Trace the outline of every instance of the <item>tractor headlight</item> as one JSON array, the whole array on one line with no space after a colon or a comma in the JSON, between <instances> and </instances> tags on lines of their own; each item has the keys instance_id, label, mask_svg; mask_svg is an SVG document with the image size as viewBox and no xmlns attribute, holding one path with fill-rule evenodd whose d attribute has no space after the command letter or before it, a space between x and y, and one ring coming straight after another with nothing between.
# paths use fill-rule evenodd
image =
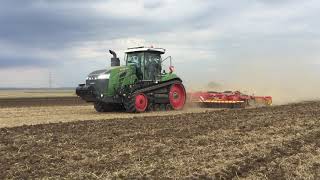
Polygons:
<instances>
[{"instance_id":1,"label":"tractor headlight","mask_svg":"<svg viewBox=\"0 0 320 180\"><path fill-rule=\"evenodd\" d=\"M97 78L93 77L87 77L86 80L95 80Z\"/></svg>"},{"instance_id":2,"label":"tractor headlight","mask_svg":"<svg viewBox=\"0 0 320 180\"><path fill-rule=\"evenodd\" d=\"M109 73L107 74L102 74L97 77L97 79L109 79L110 75Z\"/></svg>"}]
</instances>

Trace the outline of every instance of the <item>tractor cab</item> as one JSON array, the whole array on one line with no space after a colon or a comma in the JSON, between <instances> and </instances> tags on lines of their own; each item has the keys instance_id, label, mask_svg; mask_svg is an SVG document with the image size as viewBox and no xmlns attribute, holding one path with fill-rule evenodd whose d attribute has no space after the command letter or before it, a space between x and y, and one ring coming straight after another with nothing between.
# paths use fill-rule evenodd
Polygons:
<instances>
[{"instance_id":1,"label":"tractor cab","mask_svg":"<svg viewBox=\"0 0 320 180\"><path fill-rule=\"evenodd\" d=\"M134 65L135 66L137 71L136 73L139 80L146 81L159 81L161 78L161 72L162 68L161 66L162 60L161 55L165 53L165 49L160 48L136 47L134 48L130 48L125 51L125 56L126 66Z\"/></svg>"}]
</instances>

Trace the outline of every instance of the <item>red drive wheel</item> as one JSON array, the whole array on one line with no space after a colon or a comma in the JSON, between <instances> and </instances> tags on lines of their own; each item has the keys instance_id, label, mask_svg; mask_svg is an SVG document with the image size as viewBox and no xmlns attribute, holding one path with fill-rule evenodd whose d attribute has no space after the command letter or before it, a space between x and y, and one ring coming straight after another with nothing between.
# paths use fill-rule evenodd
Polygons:
<instances>
[{"instance_id":1,"label":"red drive wheel","mask_svg":"<svg viewBox=\"0 0 320 180\"><path fill-rule=\"evenodd\" d=\"M137 112L144 112L147 108L148 104L148 100L145 94L141 93L139 95L138 93L135 97L135 108Z\"/></svg>"},{"instance_id":2,"label":"red drive wheel","mask_svg":"<svg viewBox=\"0 0 320 180\"><path fill-rule=\"evenodd\" d=\"M181 110L184 106L186 99L186 94L184 86L181 84L173 84L170 89L169 96L170 103L173 109L176 110Z\"/></svg>"}]
</instances>

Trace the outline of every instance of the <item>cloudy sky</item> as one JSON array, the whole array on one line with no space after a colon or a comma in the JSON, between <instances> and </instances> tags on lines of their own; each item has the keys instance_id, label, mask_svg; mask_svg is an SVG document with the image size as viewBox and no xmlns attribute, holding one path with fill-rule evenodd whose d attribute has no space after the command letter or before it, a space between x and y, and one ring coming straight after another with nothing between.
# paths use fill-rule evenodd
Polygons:
<instances>
[{"instance_id":1,"label":"cloudy sky","mask_svg":"<svg viewBox=\"0 0 320 180\"><path fill-rule=\"evenodd\" d=\"M314 84L319 84L320 66L320 10L320 2L316 0L232 0L118 0L80 0L76 1L68 0L1 0L0 5L0 73L0 87L47 87L49 71L53 78L53 87L71 87L83 82L87 74L94 70L110 66L110 56L106 51L113 48L122 59L124 50L128 47L144 45L167 48L167 55L173 56L176 71L184 80L189 87L204 85L211 81L237 88L252 87L251 91L263 90L267 92L272 88L278 90L274 94L281 91L297 91L296 94L313 93L312 89L320 90ZM297 86L305 87L310 85L314 87L307 92L300 90Z\"/></svg>"}]
</instances>

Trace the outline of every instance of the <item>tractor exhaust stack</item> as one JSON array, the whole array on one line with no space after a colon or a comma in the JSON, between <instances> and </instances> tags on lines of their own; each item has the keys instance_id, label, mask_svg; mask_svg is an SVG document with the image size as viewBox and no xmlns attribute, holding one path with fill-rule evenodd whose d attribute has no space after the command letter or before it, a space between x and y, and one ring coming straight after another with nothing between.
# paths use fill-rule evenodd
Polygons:
<instances>
[{"instance_id":1,"label":"tractor exhaust stack","mask_svg":"<svg viewBox=\"0 0 320 180\"><path fill-rule=\"evenodd\" d=\"M115 52L111 50L109 50L110 54L114 55L113 56L111 59L111 67L118 66L120 66L120 60L117 56Z\"/></svg>"}]
</instances>

